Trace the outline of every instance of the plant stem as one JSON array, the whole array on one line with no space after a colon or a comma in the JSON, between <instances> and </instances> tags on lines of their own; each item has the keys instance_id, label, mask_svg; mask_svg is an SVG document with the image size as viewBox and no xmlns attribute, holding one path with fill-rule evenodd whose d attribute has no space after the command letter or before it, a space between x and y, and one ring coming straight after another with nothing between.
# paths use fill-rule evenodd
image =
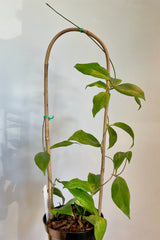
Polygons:
<instances>
[{"instance_id":1,"label":"plant stem","mask_svg":"<svg viewBox=\"0 0 160 240\"><path fill-rule=\"evenodd\" d=\"M76 27L80 29L81 28L70 20L60 13L49 4L47 2L46 5L50 8L57 14L67 21L69 22Z\"/></svg>"},{"instance_id":2,"label":"plant stem","mask_svg":"<svg viewBox=\"0 0 160 240\"><path fill-rule=\"evenodd\" d=\"M113 159L111 157L107 156L104 157L106 157L112 161L113 163Z\"/></svg>"},{"instance_id":3,"label":"plant stem","mask_svg":"<svg viewBox=\"0 0 160 240\"><path fill-rule=\"evenodd\" d=\"M44 152L46 152L44 141L44 132L45 120L43 118L42 131L42 147Z\"/></svg>"},{"instance_id":4,"label":"plant stem","mask_svg":"<svg viewBox=\"0 0 160 240\"><path fill-rule=\"evenodd\" d=\"M126 159L123 169L120 171L121 172L115 175L120 176L123 172L125 169L127 163L127 159Z\"/></svg>"},{"instance_id":5,"label":"plant stem","mask_svg":"<svg viewBox=\"0 0 160 240\"><path fill-rule=\"evenodd\" d=\"M49 4L47 3L45 4L57 14L64 19L70 23L74 26L78 28L79 29L81 29L81 27L76 24L72 21L60 13L54 8ZM92 37L86 33L86 34L99 48L104 52L105 52L102 46ZM110 60L111 65L113 69L114 74L114 78L116 78L116 71L113 63L110 57L109 61Z\"/></svg>"},{"instance_id":6,"label":"plant stem","mask_svg":"<svg viewBox=\"0 0 160 240\"><path fill-rule=\"evenodd\" d=\"M106 184L111 180L114 175L115 177L114 173L114 169L113 172L110 178L104 182L102 186L99 187L91 194L92 198L93 196L96 192L100 190L100 187L102 187Z\"/></svg>"},{"instance_id":7,"label":"plant stem","mask_svg":"<svg viewBox=\"0 0 160 240\"><path fill-rule=\"evenodd\" d=\"M114 175L114 171L111 176L108 180L103 183L103 186L109 182L112 178Z\"/></svg>"},{"instance_id":8,"label":"plant stem","mask_svg":"<svg viewBox=\"0 0 160 240\"><path fill-rule=\"evenodd\" d=\"M112 66L114 74L114 78L116 79L116 71L113 63L110 57L110 62Z\"/></svg>"}]
</instances>

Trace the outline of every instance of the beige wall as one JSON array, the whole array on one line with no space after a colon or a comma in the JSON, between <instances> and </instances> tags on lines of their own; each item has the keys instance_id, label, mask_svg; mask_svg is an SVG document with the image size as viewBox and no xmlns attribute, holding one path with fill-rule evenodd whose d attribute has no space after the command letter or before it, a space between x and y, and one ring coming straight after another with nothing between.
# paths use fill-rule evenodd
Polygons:
<instances>
[{"instance_id":1,"label":"beige wall","mask_svg":"<svg viewBox=\"0 0 160 240\"><path fill-rule=\"evenodd\" d=\"M160 113L159 108L160 96L159 92L160 86L159 73L160 45L160 0L84 0L78 1L68 0L49 1L53 6L81 26L97 34L106 44L117 71L117 76L127 82L137 84L145 91L146 101L143 105L142 110L137 111L137 106L133 100L114 92L110 106L110 122L123 121L130 124L134 130L136 136L132 162L123 175L129 186L131 194L131 220L129 221L112 203L110 193L110 185L106 187L104 193L103 212L108 221L108 228L104 239L122 240L148 240L152 239L159 240L160 204L160 186L159 173L160 163L159 159L160 151L159 143L160 129ZM37 151L41 151L41 127L43 115L43 64L45 52L50 39L58 32L64 28L71 26L45 6L44 1L40 0L9 0L1 2L0 13L0 64L1 68L0 75L1 82L0 93L0 239L10 240L47 239L41 220L44 210L42 188L46 180L36 167L33 160L34 155ZM51 137L51 143L67 138L77 129L83 129L101 138L101 121L103 117L101 112L93 121L91 114L91 98L95 90L83 90L88 80L74 70L73 66L77 63L97 61L105 65L103 53L86 37L78 32L62 37L55 45L50 62L50 99L50 115L55 114L55 120L51 124L51 128L54 132ZM99 166L99 153L92 148L74 146L67 149L56 150L54 154L54 176L62 179L76 177L85 178L89 171L97 173ZM126 150L130 143L130 139L119 131L119 140L113 151ZM106 179L109 174L110 164L107 163ZM66 198L70 196L66 193Z\"/></svg>"}]
</instances>

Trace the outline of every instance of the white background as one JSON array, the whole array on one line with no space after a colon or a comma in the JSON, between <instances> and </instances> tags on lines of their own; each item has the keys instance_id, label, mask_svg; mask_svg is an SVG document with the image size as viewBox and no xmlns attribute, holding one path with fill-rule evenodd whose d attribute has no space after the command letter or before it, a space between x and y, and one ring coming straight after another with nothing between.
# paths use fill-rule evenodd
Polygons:
<instances>
[{"instance_id":1,"label":"white background","mask_svg":"<svg viewBox=\"0 0 160 240\"><path fill-rule=\"evenodd\" d=\"M146 99L141 110L137 111L138 106L133 99L114 92L111 98L109 114L111 123L122 121L129 124L135 131L135 143L132 162L123 175L127 182L131 193L131 221L112 203L109 184L104 190L103 212L108 222L107 232L104 239L121 240L148 240L152 239L159 240L160 204L160 185L159 172L160 164L159 160L160 150L159 142L160 128L160 113L159 109L160 97L159 91L160 85L159 74L160 44L160 0L80 0L66 0L52 1L48 2L79 25L91 31L100 37L106 44L117 71L117 77L134 84L138 85L145 91ZM35 165L34 160L34 154L41 150L41 128L43 117L43 66L45 53L48 45L53 36L63 29L71 26L48 8L42 0L7 0L0 3L0 86L0 239L7 240L26 240L39 239L43 240L48 239L41 220L44 212L42 189L47 180ZM96 89L83 90L92 79L77 72L73 67L76 63L97 62L105 66L104 54L85 35L78 33L68 33L57 41L51 54L49 79L50 99L50 115L55 115L55 119L50 122L51 130L51 144L66 139L76 130L81 129L94 134L100 140L102 135L103 110L93 119L91 113L93 95L97 93ZM91 147L77 146L72 146L65 149L57 149L53 154L53 175L63 180L75 177L86 179L88 172L99 173L100 155L98 150ZM113 150L108 151L108 155L112 156L117 151L127 151L131 143L130 137L118 130L118 141ZM106 180L112 170L110 160L106 164ZM66 199L70 195L65 191Z\"/></svg>"}]
</instances>

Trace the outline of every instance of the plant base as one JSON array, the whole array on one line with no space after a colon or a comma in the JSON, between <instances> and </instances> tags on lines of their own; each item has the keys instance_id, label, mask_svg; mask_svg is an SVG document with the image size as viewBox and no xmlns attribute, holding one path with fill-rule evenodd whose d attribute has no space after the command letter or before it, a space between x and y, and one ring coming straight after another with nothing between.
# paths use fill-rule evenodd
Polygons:
<instances>
[{"instance_id":1,"label":"plant base","mask_svg":"<svg viewBox=\"0 0 160 240\"><path fill-rule=\"evenodd\" d=\"M46 215L44 215L43 218L43 222L45 226L46 231L48 234L50 240L95 240L94 233L94 229L93 229L89 231L81 232L76 232L78 233L74 232L74 233L58 231L59 230L55 230L47 226Z\"/></svg>"}]
</instances>

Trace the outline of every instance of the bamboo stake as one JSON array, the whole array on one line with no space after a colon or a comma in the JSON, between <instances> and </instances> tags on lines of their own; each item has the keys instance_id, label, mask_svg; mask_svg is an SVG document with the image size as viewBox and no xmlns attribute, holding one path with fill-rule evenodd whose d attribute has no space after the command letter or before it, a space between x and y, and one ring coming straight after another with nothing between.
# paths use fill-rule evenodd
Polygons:
<instances>
[{"instance_id":1,"label":"bamboo stake","mask_svg":"<svg viewBox=\"0 0 160 240\"><path fill-rule=\"evenodd\" d=\"M53 38L48 46L45 58L44 69L44 108L45 116L49 116L48 101L48 69L49 59L51 51L52 48L57 39L64 34L70 32L80 32L80 28L69 28L65 29L60 32ZM105 160L106 140L107 123L108 115L108 109L109 105L107 105L105 109L104 117L103 130L103 134L101 151L102 155L101 162L101 185L99 197L99 208L98 206L100 216L102 207L103 187L105 166ZM51 220L51 215L50 211L53 207L53 198L52 181L51 160L51 158L47 168L48 180L48 189L49 201L48 205L49 213L49 217ZM109 73L110 73L110 63L109 54L107 49L105 45L101 39L91 32L85 29L81 29L81 32L86 34L86 35L91 37L97 41L102 47L104 51L106 60L106 66ZM49 120L45 118L45 133L46 149L49 154L50 154L50 147L49 126ZM109 91L109 87L108 87L107 92ZM109 84L107 81L107 87Z\"/></svg>"},{"instance_id":2,"label":"bamboo stake","mask_svg":"<svg viewBox=\"0 0 160 240\"><path fill-rule=\"evenodd\" d=\"M101 185L99 194L98 211L98 215L101 216L102 208L103 191L104 176L105 170L105 164L106 148L106 136L108 125L108 112L109 104L107 104L105 108L104 116L103 129L103 135L101 149L101 170L100 187ZM107 87L108 87L106 91L108 94L109 92L109 81L107 81ZM111 69L108 69L108 72L110 72L109 70Z\"/></svg>"},{"instance_id":3,"label":"bamboo stake","mask_svg":"<svg viewBox=\"0 0 160 240\"><path fill-rule=\"evenodd\" d=\"M53 197L52 182L49 180L52 179L52 175L51 160L50 161L47 168L48 184L48 201L49 219L53 218L52 217L51 213L51 209L53 208ZM44 67L44 112L45 116L47 116L49 115L48 102L48 64L45 64ZM49 119L47 118L45 118L45 136L46 150L50 155L50 146L49 129Z\"/></svg>"}]
</instances>

